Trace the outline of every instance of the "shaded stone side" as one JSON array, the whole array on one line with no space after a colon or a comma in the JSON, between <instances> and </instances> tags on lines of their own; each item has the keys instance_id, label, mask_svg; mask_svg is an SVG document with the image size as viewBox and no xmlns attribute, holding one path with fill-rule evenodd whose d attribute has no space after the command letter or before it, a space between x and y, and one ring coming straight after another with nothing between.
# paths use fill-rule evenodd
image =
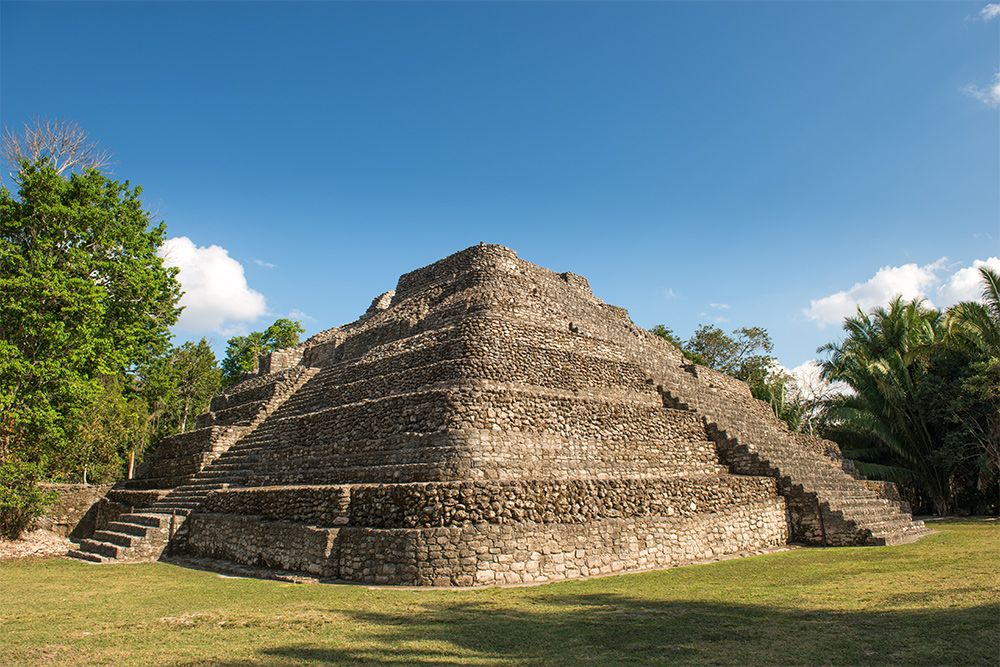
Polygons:
<instances>
[{"instance_id":1,"label":"shaded stone side","mask_svg":"<svg viewBox=\"0 0 1000 667\"><path fill-rule=\"evenodd\" d=\"M725 511L673 518L659 517L604 519L581 524L491 524L417 529L319 528L278 521L264 521L240 515L198 514L189 518L188 552L195 556L224 559L241 564L308 573L349 582L404 585L467 586L534 583L668 567L776 547L787 542L784 502L774 497Z\"/></svg>"},{"instance_id":2,"label":"shaded stone side","mask_svg":"<svg viewBox=\"0 0 1000 667\"><path fill-rule=\"evenodd\" d=\"M187 522L186 551L197 556L225 560L241 564L280 570L302 572L325 577L335 578L339 576L334 548L339 530L334 528L320 528L280 521L262 521L254 517L235 515L202 513L192 515Z\"/></svg>"},{"instance_id":3,"label":"shaded stone side","mask_svg":"<svg viewBox=\"0 0 1000 667\"><path fill-rule=\"evenodd\" d=\"M720 513L699 514L691 517L602 519L582 524L495 524L419 529L394 529L342 528L337 537L338 577L343 580L377 584L460 586L537 583L673 566L779 546L787 541L784 502L776 497Z\"/></svg>"}]
</instances>

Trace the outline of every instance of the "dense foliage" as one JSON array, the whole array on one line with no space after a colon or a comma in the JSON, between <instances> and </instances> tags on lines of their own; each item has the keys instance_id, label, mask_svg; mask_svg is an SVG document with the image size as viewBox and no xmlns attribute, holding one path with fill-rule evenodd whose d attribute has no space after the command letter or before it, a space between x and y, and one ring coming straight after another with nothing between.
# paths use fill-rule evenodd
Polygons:
<instances>
[{"instance_id":1,"label":"dense foliage","mask_svg":"<svg viewBox=\"0 0 1000 667\"><path fill-rule=\"evenodd\" d=\"M169 327L177 320L180 289L173 270L164 266L156 253L165 238L164 224L153 225L140 200L141 190L108 178L94 170L62 176L46 157L35 163L23 162L16 178L19 187L16 197L5 188L0 189L0 459L12 458L49 464L48 474L58 476L87 465L92 453L105 447L92 438L94 414L108 410L109 383L122 389L130 384L129 376L141 365L165 352L169 345Z\"/></svg>"},{"instance_id":2,"label":"dense foliage","mask_svg":"<svg viewBox=\"0 0 1000 667\"><path fill-rule=\"evenodd\" d=\"M909 491L918 508L942 514L954 512L982 513L997 510L1000 437L1000 286L996 272L982 268L983 301L958 304L944 314L917 301L896 300L867 314L861 311L844 322L845 340L820 348L830 355L823 368L826 378L846 382L854 392L831 402L826 408L825 435L840 442L847 456L856 460L859 470L869 476L898 482Z\"/></svg>"},{"instance_id":3,"label":"dense foliage","mask_svg":"<svg viewBox=\"0 0 1000 667\"><path fill-rule=\"evenodd\" d=\"M17 192L0 187L0 532L15 536L36 517L50 497L37 488L38 480L113 482L125 473L126 463L168 435L192 429L195 416L207 410L211 397L221 389L224 375L207 340L170 347L170 328L178 319L181 291L175 270L164 265L158 253L166 234L164 223L155 223L141 202L141 188L113 180L95 169L94 150L79 127L53 123L26 129L20 151L5 151L17 170L13 177ZM281 318L268 329L230 340L232 378L255 368L257 354L296 344L303 330L300 323Z\"/></svg>"}]
</instances>

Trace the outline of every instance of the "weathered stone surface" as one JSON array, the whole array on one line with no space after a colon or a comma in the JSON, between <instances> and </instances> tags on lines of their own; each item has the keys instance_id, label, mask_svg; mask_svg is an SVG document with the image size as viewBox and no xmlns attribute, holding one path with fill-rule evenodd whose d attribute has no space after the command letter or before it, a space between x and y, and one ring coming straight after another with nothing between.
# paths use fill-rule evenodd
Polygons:
<instances>
[{"instance_id":1,"label":"weathered stone surface","mask_svg":"<svg viewBox=\"0 0 1000 667\"><path fill-rule=\"evenodd\" d=\"M261 360L259 372L212 401L211 412L198 418L197 431L169 439L143 467L141 477L117 489L165 493L142 511L120 516L98 541L83 548L105 559L157 554L167 547L193 556L368 583L459 586L529 583L669 566L769 548L793 539L820 544L881 544L922 531L885 488L871 488L855 478L833 443L788 432L742 383L707 369L688 365L677 348L634 325L624 310L596 299L584 277L541 269L501 246L478 245L400 277L395 290L377 297L361 318ZM153 516L175 516L170 526Z\"/></svg>"}]
</instances>

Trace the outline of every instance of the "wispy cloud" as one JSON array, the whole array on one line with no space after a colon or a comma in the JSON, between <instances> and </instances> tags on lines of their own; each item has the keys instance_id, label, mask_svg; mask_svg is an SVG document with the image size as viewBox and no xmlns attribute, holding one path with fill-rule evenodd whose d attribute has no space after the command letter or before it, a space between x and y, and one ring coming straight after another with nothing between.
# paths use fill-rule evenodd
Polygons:
<instances>
[{"instance_id":1,"label":"wispy cloud","mask_svg":"<svg viewBox=\"0 0 1000 667\"><path fill-rule=\"evenodd\" d=\"M663 290L663 294L664 298L668 299L672 299L678 296L672 288L668 287Z\"/></svg>"},{"instance_id":2,"label":"wispy cloud","mask_svg":"<svg viewBox=\"0 0 1000 667\"><path fill-rule=\"evenodd\" d=\"M994 76L994 80L989 86L981 87L974 84L969 84L962 89L968 95L993 108L1000 107L1000 70Z\"/></svg>"},{"instance_id":3,"label":"wispy cloud","mask_svg":"<svg viewBox=\"0 0 1000 667\"><path fill-rule=\"evenodd\" d=\"M984 21L988 21L1000 16L1000 3L989 3L982 8L979 13L979 18Z\"/></svg>"},{"instance_id":4,"label":"wispy cloud","mask_svg":"<svg viewBox=\"0 0 1000 667\"><path fill-rule=\"evenodd\" d=\"M256 265L266 269L272 269L277 268L275 264L263 260L261 259L255 258L251 261Z\"/></svg>"},{"instance_id":5,"label":"wispy cloud","mask_svg":"<svg viewBox=\"0 0 1000 667\"><path fill-rule=\"evenodd\" d=\"M312 322L316 321L316 318L303 311L299 309L292 309L287 316L290 319L302 322Z\"/></svg>"},{"instance_id":6,"label":"wispy cloud","mask_svg":"<svg viewBox=\"0 0 1000 667\"><path fill-rule=\"evenodd\" d=\"M715 309L726 310L731 308L730 304L724 303L710 303L710 307Z\"/></svg>"}]
</instances>

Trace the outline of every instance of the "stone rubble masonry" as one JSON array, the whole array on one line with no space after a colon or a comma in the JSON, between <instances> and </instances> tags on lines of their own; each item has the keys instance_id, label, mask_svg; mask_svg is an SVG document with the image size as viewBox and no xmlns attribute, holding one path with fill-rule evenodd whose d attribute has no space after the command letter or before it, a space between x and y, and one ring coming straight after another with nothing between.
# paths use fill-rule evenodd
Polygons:
<instances>
[{"instance_id":1,"label":"stone rubble masonry","mask_svg":"<svg viewBox=\"0 0 1000 667\"><path fill-rule=\"evenodd\" d=\"M215 399L193 432L167 439L142 468L140 478L113 489L121 506L139 502L82 546L79 556L97 561L155 556L165 548L193 557L364 583L457 586L533 583L663 567L768 549L794 540L815 544L887 544L924 533L889 487L859 480L833 443L789 432L744 384L706 368L690 366L677 348L634 325L625 310L597 300L583 276L549 271L520 259L507 247L480 244L400 277L395 289L378 296L358 321L321 332L298 346L262 357L257 372Z\"/></svg>"}]
</instances>

